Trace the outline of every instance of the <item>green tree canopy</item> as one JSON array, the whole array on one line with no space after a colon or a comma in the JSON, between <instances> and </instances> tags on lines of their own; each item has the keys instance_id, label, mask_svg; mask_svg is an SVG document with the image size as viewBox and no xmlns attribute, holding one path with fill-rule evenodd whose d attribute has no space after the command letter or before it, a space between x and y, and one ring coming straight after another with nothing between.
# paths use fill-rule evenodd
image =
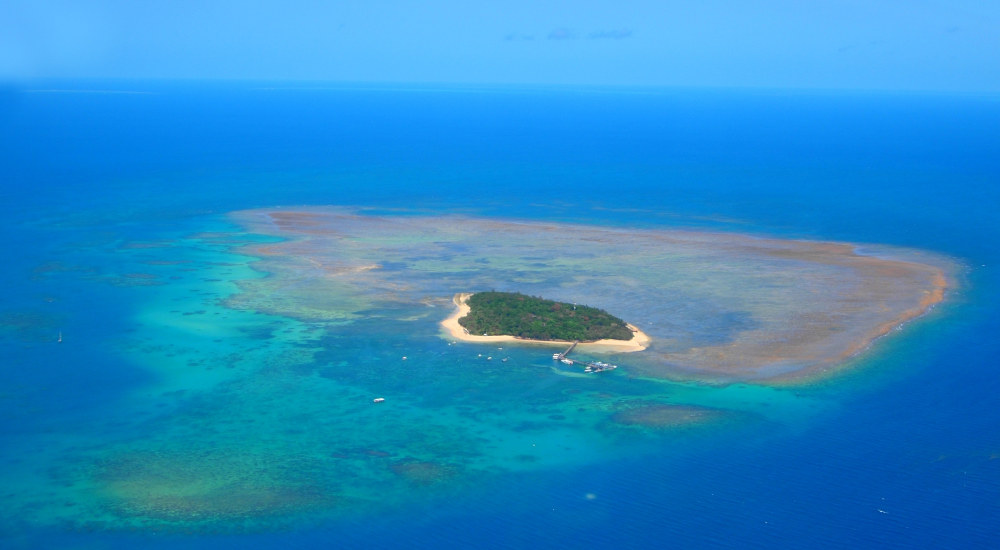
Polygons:
<instances>
[{"instance_id":1,"label":"green tree canopy","mask_svg":"<svg viewBox=\"0 0 1000 550\"><path fill-rule=\"evenodd\" d=\"M470 313L458 321L470 334L507 335L536 340L571 340L590 341L604 339L631 340L633 334L624 321L596 308L553 301L518 293L492 292L474 293L467 302L471 309Z\"/></svg>"}]
</instances>

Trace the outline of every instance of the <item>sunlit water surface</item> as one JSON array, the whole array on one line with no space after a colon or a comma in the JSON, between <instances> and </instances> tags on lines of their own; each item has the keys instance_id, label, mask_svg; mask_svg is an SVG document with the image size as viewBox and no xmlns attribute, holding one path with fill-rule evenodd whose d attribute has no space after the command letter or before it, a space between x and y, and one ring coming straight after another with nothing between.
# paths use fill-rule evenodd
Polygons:
<instances>
[{"instance_id":1,"label":"sunlit water surface","mask_svg":"<svg viewBox=\"0 0 1000 550\"><path fill-rule=\"evenodd\" d=\"M0 533L5 547L307 547L374 543L417 549L446 546L570 548L647 545L689 547L873 547L921 545L987 547L997 538L1000 426L994 404L998 280L994 273L1000 108L983 98L542 90L259 90L253 85L195 89L167 84L103 82L86 89L137 89L145 94L9 91L1 96L6 260L0 334L4 358L0 376ZM743 333L791 322L782 315L831 309L805 296L849 295L829 273L810 279L815 266L663 251L641 239L618 258L613 236L676 230L862 244L863 254L895 253L945 268L952 282L943 303L856 353L794 381L764 369L746 380L661 364L687 349L725 345ZM651 331L650 351L611 356L622 368L594 376L554 363L547 348L454 343L437 325L450 311L451 293L494 287L575 301L580 295ZM381 247L376 269L364 270L366 254L313 249L321 265L295 264L288 237L247 223L247 210L333 204L375 220L521 220L520 240L461 221L435 226L448 238L430 239L426 230L353 229ZM531 246L532 223L571 228L554 241ZM882 310L866 301L836 315Z\"/></svg>"}]
</instances>

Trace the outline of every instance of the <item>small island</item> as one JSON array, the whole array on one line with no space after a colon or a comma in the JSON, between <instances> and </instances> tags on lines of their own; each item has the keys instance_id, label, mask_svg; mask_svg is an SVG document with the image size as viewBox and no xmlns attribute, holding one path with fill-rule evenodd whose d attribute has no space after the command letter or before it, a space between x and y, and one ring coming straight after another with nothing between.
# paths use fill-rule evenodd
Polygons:
<instances>
[{"instance_id":1,"label":"small island","mask_svg":"<svg viewBox=\"0 0 1000 550\"><path fill-rule=\"evenodd\" d=\"M487 292L457 294L453 300L459 309L441 324L456 338L467 341L480 342L522 341L539 343L564 344L577 341L583 346L610 351L638 351L646 348L650 339L635 327L602 310L587 306L559 302L517 293L491 291Z\"/></svg>"},{"instance_id":2,"label":"small island","mask_svg":"<svg viewBox=\"0 0 1000 550\"><path fill-rule=\"evenodd\" d=\"M457 322L472 334L495 335L508 335L531 340L591 341L603 339L630 340L634 335L624 321L602 310L586 306L558 302L537 297L516 293L490 291L472 294L467 301L471 311Z\"/></svg>"}]
</instances>

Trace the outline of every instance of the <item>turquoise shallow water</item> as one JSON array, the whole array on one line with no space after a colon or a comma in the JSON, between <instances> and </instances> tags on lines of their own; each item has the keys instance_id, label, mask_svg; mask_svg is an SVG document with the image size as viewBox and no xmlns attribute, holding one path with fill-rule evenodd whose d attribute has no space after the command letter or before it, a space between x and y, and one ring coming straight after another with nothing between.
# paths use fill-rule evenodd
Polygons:
<instances>
[{"instance_id":1,"label":"turquoise shallow water","mask_svg":"<svg viewBox=\"0 0 1000 550\"><path fill-rule=\"evenodd\" d=\"M956 545L985 548L996 538L999 444L995 396L996 254L998 107L989 98L794 94L701 91L644 93L550 90L257 90L253 84L213 88L104 81L97 88L146 90L150 94L36 93L27 88L4 92L0 148L5 166L3 238L8 247L0 335L5 357L0 398L4 509L0 530L6 546L290 547L379 542L405 547L459 545L568 548L671 543L682 547L867 546ZM531 349L505 348L508 363L482 362L479 347L443 340L427 305L382 305L350 319L304 319L228 307L243 281L265 278L242 247L275 239L248 233L225 216L230 211L296 204L364 205L393 215L466 214L623 227L709 229L781 237L860 242L924 249L959 261L961 287L930 315L885 338L840 374L804 385L717 384L574 375ZM376 409L369 400L384 393L392 398Z\"/></svg>"}]
</instances>

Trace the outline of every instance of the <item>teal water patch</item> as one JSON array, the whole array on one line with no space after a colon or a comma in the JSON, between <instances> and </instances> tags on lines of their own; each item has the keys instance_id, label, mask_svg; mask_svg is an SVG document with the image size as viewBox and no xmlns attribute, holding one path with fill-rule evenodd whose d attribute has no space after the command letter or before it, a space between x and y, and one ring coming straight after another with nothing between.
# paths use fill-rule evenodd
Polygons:
<instances>
[{"instance_id":1,"label":"teal water patch","mask_svg":"<svg viewBox=\"0 0 1000 550\"><path fill-rule=\"evenodd\" d=\"M524 344L482 345L443 339L438 322L449 313L453 282L487 270L497 280L515 273L514 281L544 281L567 289L623 287L627 301L640 297L631 279L564 273L572 264L577 270L587 259L539 262L526 247L515 256L496 255L480 266L457 260L450 270L440 258L410 252L414 243L459 252L440 235L372 236L322 257L289 254L301 244L239 230L216 219L200 219L207 229L155 240L103 243L114 254L116 270L50 270L129 295L128 330L108 342L119 356L148 377L119 396L102 423L67 438L64 434L32 437L18 454L33 456L42 467L18 464L7 475L27 473L21 482L9 484L10 513L43 525L98 531L259 532L405 509L459 493L468 498L506 476L580 468L674 448L680 452L693 441L723 440L735 433L795 430L834 407L820 394L808 394L791 387L676 381L642 376L643 354L616 354L620 369L590 376L552 361L550 348ZM358 294L353 291L377 269L356 261L349 246L364 246L374 241L402 259L397 273L416 269L415 284L393 278ZM746 319L736 314L726 326L747 327ZM525 262L539 264L538 271L524 271Z\"/></svg>"}]
</instances>

